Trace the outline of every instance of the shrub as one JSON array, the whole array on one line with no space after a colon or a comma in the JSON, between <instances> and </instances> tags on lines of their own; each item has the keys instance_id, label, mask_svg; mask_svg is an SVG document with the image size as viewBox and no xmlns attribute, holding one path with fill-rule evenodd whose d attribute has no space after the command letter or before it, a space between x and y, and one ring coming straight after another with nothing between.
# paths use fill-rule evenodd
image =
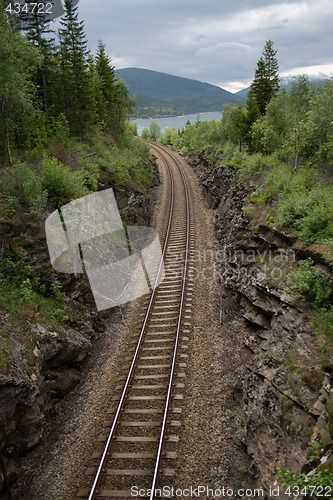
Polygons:
<instances>
[{"instance_id":1,"label":"shrub","mask_svg":"<svg viewBox=\"0 0 333 500\"><path fill-rule=\"evenodd\" d=\"M299 497L300 496L308 498L308 496L318 498L312 494L317 491L320 492L321 497L324 491L328 492L332 491L333 485L333 473L328 470L317 470L309 475L302 473L293 473L290 469L282 470L278 468L276 478L282 487L287 489L285 494Z\"/></svg>"},{"instance_id":2,"label":"shrub","mask_svg":"<svg viewBox=\"0 0 333 500\"><path fill-rule=\"evenodd\" d=\"M315 304L318 308L330 308L333 297L333 282L327 274L320 274L314 266L312 259L311 258L299 262L299 268L289 276L287 292L293 294L300 294L304 295Z\"/></svg>"},{"instance_id":3,"label":"shrub","mask_svg":"<svg viewBox=\"0 0 333 500\"><path fill-rule=\"evenodd\" d=\"M40 210L45 207L47 199L47 191L43 188L40 176L36 172L32 170L24 163L18 163L13 168L14 183L17 191L22 202L27 203L32 210Z\"/></svg>"},{"instance_id":4,"label":"shrub","mask_svg":"<svg viewBox=\"0 0 333 500\"><path fill-rule=\"evenodd\" d=\"M268 164L262 154L258 153L257 153L250 156L248 156L247 160L244 166L244 169L246 173L252 176L257 176L261 174Z\"/></svg>"},{"instance_id":5,"label":"shrub","mask_svg":"<svg viewBox=\"0 0 333 500\"><path fill-rule=\"evenodd\" d=\"M93 161L95 160L86 159L81 161L82 168L74 174L76 179L78 183L89 191L94 192L98 190L100 174L99 170L99 166Z\"/></svg>"},{"instance_id":6,"label":"shrub","mask_svg":"<svg viewBox=\"0 0 333 500\"><path fill-rule=\"evenodd\" d=\"M262 193L262 190L256 190L252 195L251 199L251 203L258 204L265 204L269 203L276 197L277 193L276 189L273 185L269 185Z\"/></svg>"},{"instance_id":7,"label":"shrub","mask_svg":"<svg viewBox=\"0 0 333 500\"><path fill-rule=\"evenodd\" d=\"M84 190L80 187L78 182L70 168L64 165L55 158L44 157L42 165L42 181L43 187L47 189L49 199L54 202L59 206L65 202L84 194Z\"/></svg>"},{"instance_id":8,"label":"shrub","mask_svg":"<svg viewBox=\"0 0 333 500\"><path fill-rule=\"evenodd\" d=\"M283 198L279 206L279 223L297 231L301 230L302 226L302 220L307 213L312 209L312 201L309 197L305 189L300 188L299 191L294 192Z\"/></svg>"},{"instance_id":9,"label":"shrub","mask_svg":"<svg viewBox=\"0 0 333 500\"><path fill-rule=\"evenodd\" d=\"M303 179L298 186L293 182L289 183L289 187L285 187L285 192L282 196L282 201L279 208L279 222L292 228L304 239L309 243L324 242L333 237L333 191L332 186L326 185L310 185L310 179Z\"/></svg>"}]
</instances>

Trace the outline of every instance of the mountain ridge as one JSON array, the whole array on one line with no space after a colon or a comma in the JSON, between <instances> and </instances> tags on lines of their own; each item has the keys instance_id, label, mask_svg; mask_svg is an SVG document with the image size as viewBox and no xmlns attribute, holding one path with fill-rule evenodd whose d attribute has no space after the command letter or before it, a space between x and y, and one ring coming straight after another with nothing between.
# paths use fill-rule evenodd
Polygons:
<instances>
[{"instance_id":1,"label":"mountain ridge","mask_svg":"<svg viewBox=\"0 0 333 500\"><path fill-rule=\"evenodd\" d=\"M226 104L234 104L239 98L230 92L220 87L201 81L146 69L140 68L124 68L115 71L116 77L122 79L127 85L131 96L135 97L136 101L136 105L133 117L150 117L167 116L192 113L212 111L221 111Z\"/></svg>"},{"instance_id":2,"label":"mountain ridge","mask_svg":"<svg viewBox=\"0 0 333 500\"><path fill-rule=\"evenodd\" d=\"M286 77L282 77L280 83L281 87L285 87L288 92L291 88L291 82L300 75L296 75L294 76ZM328 80L332 80L333 77L327 78L323 78L312 76L306 75L311 83L321 83L324 85ZM241 100L248 98L247 97L247 95L251 87L250 86L248 87L243 89L239 91L234 94L232 94Z\"/></svg>"}]
</instances>

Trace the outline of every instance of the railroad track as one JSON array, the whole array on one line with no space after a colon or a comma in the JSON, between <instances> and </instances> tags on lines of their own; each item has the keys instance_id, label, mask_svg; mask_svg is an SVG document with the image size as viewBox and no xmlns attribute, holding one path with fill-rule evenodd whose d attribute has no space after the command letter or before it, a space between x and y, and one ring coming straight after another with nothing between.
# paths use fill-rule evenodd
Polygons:
<instances>
[{"instance_id":1,"label":"railroad track","mask_svg":"<svg viewBox=\"0 0 333 500\"><path fill-rule=\"evenodd\" d=\"M133 497L132 487L141 490L140 498L155 499L154 492L162 475L169 477L174 475L173 463L176 457L177 429L180 425L181 404L187 356L186 351L191 324L193 286L190 267L192 234L191 227L190 200L186 178L179 161L174 153L168 149L153 143L152 148L159 161L167 167L170 196L168 204L168 215L162 235L163 252L159 270L162 272L164 262L164 279L158 287L154 287L150 296L146 301L146 308L142 313L141 327L134 336L133 345L127 360L128 364L120 378L119 385L116 389L120 393L112 398L108 436L93 456L86 473L88 486L78 493L79 498L93 499L102 498L116 499ZM163 483L168 484L165 477Z\"/></svg>"}]
</instances>

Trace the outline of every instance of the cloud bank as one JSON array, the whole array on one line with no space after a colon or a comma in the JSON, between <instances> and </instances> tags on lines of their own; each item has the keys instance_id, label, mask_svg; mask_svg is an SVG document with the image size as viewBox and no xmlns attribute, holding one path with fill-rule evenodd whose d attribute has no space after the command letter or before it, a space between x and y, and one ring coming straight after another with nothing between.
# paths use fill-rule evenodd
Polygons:
<instances>
[{"instance_id":1,"label":"cloud bank","mask_svg":"<svg viewBox=\"0 0 333 500\"><path fill-rule=\"evenodd\" d=\"M145 68L209 82L233 91L246 87L253 78L256 65L266 41L273 39L282 76L304 73L328 76L333 76L333 33L331 25L333 17L333 2L329 0L305 0L273 1L249 0L245 3L239 0L225 3L220 0L171 0L164 2L149 0L112 0L100 0L96 3L89 0L79 0L80 19L85 20L85 31L93 52L100 38L104 42L116 68L133 67Z\"/></svg>"}]
</instances>

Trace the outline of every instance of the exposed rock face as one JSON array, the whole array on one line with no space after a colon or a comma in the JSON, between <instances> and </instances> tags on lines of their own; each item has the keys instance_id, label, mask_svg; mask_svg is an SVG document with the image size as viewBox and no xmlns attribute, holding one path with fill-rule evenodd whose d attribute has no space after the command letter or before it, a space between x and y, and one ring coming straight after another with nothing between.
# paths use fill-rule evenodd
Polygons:
<instances>
[{"instance_id":1,"label":"exposed rock face","mask_svg":"<svg viewBox=\"0 0 333 500\"><path fill-rule=\"evenodd\" d=\"M239 436L253 461L252 469L260 487L265 487L267 492L274 483L276 468L290 468L295 471L301 471L307 459L309 445L314 439L322 438L329 441L332 434L332 403L330 395L333 389L332 360L324 359L321 350L322 338L315 333L311 321L311 311L302 299L289 295L284 291L288 274L296 265L297 259L309 256L306 251L300 252L293 239L279 231L266 226L252 227L242 211L248 192L254 189L249 183L239 182L235 169L219 166L214 166L206 160L206 172L198 172L208 204L214 212L216 233L220 246L217 259L216 270L221 286L221 316L222 330L229 327L234 333L236 345L243 345L244 357L244 366L235 366L235 385L234 396L238 403L239 415L244 422ZM188 160L196 169L206 158ZM316 261L322 263L321 257L312 252Z\"/></svg>"},{"instance_id":2,"label":"exposed rock face","mask_svg":"<svg viewBox=\"0 0 333 500\"><path fill-rule=\"evenodd\" d=\"M30 374L18 369L14 377L0 374L0 441L2 445L2 452L5 457L10 481L14 480L16 475L15 462L16 458L25 453L39 443L42 438L47 415L52 410L55 400L65 396L78 382L80 378L80 365L90 350L91 343L77 332L71 329L61 335L47 330L42 325L34 325L38 337L33 354L35 361Z\"/></svg>"}]
</instances>

